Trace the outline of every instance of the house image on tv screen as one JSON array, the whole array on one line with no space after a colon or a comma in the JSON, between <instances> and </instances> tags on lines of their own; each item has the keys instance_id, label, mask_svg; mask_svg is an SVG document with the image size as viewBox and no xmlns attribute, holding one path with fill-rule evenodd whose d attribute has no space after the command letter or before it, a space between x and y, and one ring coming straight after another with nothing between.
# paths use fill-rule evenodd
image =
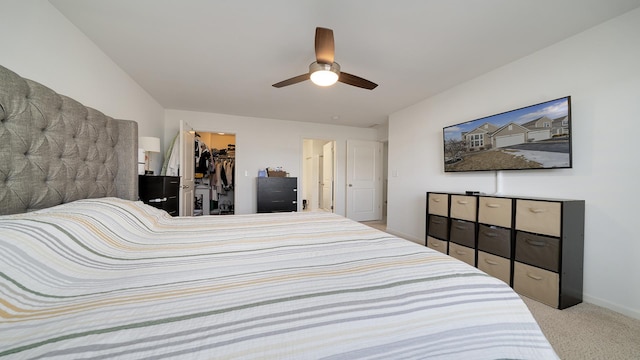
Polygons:
<instances>
[{"instance_id":1,"label":"house image on tv screen","mask_svg":"<svg viewBox=\"0 0 640 360\"><path fill-rule=\"evenodd\" d=\"M512 122L500 127L489 123L485 123L469 132L462 135L467 146L467 151L472 151L483 150L493 148L501 148L524 143L551 139L554 137L569 136L569 123L568 116L564 116L553 120L544 116L520 125L516 123Z\"/></svg>"},{"instance_id":2,"label":"house image on tv screen","mask_svg":"<svg viewBox=\"0 0 640 360\"><path fill-rule=\"evenodd\" d=\"M445 171L466 171L540 168L571 168L570 107L570 96L547 102L451 126L444 128Z\"/></svg>"}]
</instances>

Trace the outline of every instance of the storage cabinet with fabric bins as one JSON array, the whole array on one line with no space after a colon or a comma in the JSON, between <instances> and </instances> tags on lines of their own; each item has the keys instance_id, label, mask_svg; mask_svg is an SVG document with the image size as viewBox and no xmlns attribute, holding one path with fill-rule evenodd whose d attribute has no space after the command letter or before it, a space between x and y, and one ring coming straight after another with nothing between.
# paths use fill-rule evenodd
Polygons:
<instances>
[{"instance_id":1,"label":"storage cabinet with fabric bins","mask_svg":"<svg viewBox=\"0 0 640 360\"><path fill-rule=\"evenodd\" d=\"M518 293L556 308L563 309L582 302L584 234L584 220L585 202L581 200L545 199L516 197L437 193L427 192L427 214L426 245L472 265L512 286Z\"/></svg>"}]
</instances>

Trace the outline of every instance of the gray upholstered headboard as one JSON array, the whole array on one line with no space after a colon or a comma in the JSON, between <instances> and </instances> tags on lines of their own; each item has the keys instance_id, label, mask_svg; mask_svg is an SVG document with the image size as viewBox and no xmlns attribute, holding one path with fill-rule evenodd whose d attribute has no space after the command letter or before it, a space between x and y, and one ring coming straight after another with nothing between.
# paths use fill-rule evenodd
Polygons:
<instances>
[{"instance_id":1,"label":"gray upholstered headboard","mask_svg":"<svg viewBox=\"0 0 640 360\"><path fill-rule=\"evenodd\" d=\"M0 214L20 213L45 208L80 199L113 196L137 201L137 154L138 130L136 121L115 120L94 109L89 108L68 97L61 95L38 83L21 77L0 65Z\"/></svg>"}]
</instances>

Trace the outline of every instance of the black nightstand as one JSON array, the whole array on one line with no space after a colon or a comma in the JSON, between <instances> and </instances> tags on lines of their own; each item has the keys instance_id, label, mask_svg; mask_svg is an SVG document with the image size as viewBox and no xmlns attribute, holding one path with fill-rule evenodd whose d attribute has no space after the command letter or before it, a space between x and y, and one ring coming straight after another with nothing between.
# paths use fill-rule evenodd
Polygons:
<instances>
[{"instance_id":1,"label":"black nightstand","mask_svg":"<svg viewBox=\"0 0 640 360\"><path fill-rule=\"evenodd\" d=\"M178 199L180 179L178 176L159 176L139 175L139 196L140 200L147 204L166 211L172 216L178 216Z\"/></svg>"}]
</instances>

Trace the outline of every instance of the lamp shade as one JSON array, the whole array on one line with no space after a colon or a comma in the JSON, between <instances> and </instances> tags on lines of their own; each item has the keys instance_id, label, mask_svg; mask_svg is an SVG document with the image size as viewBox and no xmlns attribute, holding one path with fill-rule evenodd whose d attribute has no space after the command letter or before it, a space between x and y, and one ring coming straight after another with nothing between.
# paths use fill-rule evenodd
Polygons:
<instances>
[{"instance_id":1,"label":"lamp shade","mask_svg":"<svg viewBox=\"0 0 640 360\"><path fill-rule=\"evenodd\" d=\"M139 142L138 147L142 149L147 152L160 152L160 139L155 137L139 137Z\"/></svg>"}]
</instances>

